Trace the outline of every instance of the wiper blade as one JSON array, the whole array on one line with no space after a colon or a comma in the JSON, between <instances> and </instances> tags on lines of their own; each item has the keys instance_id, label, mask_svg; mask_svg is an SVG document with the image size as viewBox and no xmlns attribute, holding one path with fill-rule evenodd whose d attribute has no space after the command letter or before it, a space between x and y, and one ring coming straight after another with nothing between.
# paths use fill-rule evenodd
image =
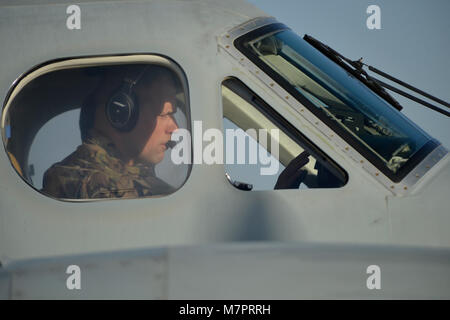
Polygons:
<instances>
[{"instance_id":1,"label":"wiper blade","mask_svg":"<svg viewBox=\"0 0 450 320\"><path fill-rule=\"evenodd\" d=\"M342 67L348 72L356 77L367 86L378 94L392 105L398 110L401 111L403 108L387 91L369 76L363 68L362 58L357 61L353 61L345 57L333 49L316 39L311 36L305 34L303 39L309 43L318 50L336 63Z\"/></svg>"},{"instance_id":2,"label":"wiper blade","mask_svg":"<svg viewBox=\"0 0 450 320\"><path fill-rule=\"evenodd\" d=\"M368 65L362 62L362 58L356 61L347 58L330 47L309 35L305 35L303 39L309 43L326 56L349 72L388 102L398 110L400 111L404 108L383 88L386 88L423 105L433 110L450 117L450 112L446 111L410 94L388 84L369 75L363 68L363 66L369 67L369 70L403 86L430 99L450 108L450 104L427 93L410 85L383 72L374 67Z\"/></svg>"}]
</instances>

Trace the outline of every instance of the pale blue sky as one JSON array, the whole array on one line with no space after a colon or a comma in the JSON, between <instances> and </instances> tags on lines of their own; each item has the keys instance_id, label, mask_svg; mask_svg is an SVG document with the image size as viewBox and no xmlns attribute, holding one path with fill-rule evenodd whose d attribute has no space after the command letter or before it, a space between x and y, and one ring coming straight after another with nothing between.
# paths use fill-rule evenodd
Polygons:
<instances>
[{"instance_id":1,"label":"pale blue sky","mask_svg":"<svg viewBox=\"0 0 450 320\"><path fill-rule=\"evenodd\" d=\"M252 3L291 28L302 36L306 33L324 42L342 54L354 60L363 57L365 62L446 101L450 101L450 64L448 60L450 56L450 21L448 17L450 6L450 0L433 0L429 1L419 0L317 0L248 0ZM435 138L439 140L448 148L450 147L450 121L448 117L435 112L407 99L399 97L399 102L405 107L402 112ZM378 5L381 10L381 30L369 30L366 26L366 21L369 16L366 12L368 5Z\"/></svg>"}]
</instances>

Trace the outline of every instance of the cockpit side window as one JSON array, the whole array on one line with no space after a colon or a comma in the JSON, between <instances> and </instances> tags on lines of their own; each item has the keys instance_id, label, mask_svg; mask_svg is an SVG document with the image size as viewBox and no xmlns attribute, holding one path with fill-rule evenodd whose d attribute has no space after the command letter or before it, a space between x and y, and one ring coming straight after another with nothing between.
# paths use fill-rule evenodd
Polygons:
<instances>
[{"instance_id":1,"label":"cockpit side window","mask_svg":"<svg viewBox=\"0 0 450 320\"><path fill-rule=\"evenodd\" d=\"M348 179L346 172L315 146L294 127L252 91L236 78L230 78L222 82L223 117L225 154L226 159L225 166L226 176L235 187L244 190L296 189L313 188L339 188L346 184Z\"/></svg>"},{"instance_id":2,"label":"cockpit side window","mask_svg":"<svg viewBox=\"0 0 450 320\"><path fill-rule=\"evenodd\" d=\"M189 163L176 164L171 161L170 150L172 146L171 134L180 128L190 131L190 114L186 79L181 69L171 60L157 56L137 56L133 57L83 58L51 63L30 73L20 80L11 92L4 107L2 117L3 141L14 169L32 187L46 195L61 200L83 200L121 198L134 198L167 195L179 189L188 178L191 167Z\"/></svg>"}]
</instances>

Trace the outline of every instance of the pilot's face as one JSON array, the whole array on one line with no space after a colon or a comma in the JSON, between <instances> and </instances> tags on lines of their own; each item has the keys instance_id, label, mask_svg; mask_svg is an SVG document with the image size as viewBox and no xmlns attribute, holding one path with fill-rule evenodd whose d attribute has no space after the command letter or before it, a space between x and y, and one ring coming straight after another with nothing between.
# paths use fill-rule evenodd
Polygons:
<instances>
[{"instance_id":1,"label":"pilot's face","mask_svg":"<svg viewBox=\"0 0 450 320\"><path fill-rule=\"evenodd\" d=\"M167 148L166 144L171 138L171 134L179 128L172 114L176 112L175 99L176 90L170 80L164 80L155 82L153 85L142 93L141 98L142 104L140 108L140 112L136 130L143 146L138 156L138 159L145 162L156 164L162 161ZM151 133L152 125L155 120L155 110L161 110L162 105L162 111L156 117L156 123Z\"/></svg>"}]
</instances>

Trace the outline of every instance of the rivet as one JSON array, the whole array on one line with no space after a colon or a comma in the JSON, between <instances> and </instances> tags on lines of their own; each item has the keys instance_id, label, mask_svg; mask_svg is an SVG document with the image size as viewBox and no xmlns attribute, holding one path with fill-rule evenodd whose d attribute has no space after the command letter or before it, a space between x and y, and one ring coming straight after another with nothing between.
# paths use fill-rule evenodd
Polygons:
<instances>
[{"instance_id":1,"label":"rivet","mask_svg":"<svg viewBox=\"0 0 450 320\"><path fill-rule=\"evenodd\" d=\"M431 167L428 165L426 165L426 168L429 169Z\"/></svg>"},{"instance_id":2,"label":"rivet","mask_svg":"<svg viewBox=\"0 0 450 320\"><path fill-rule=\"evenodd\" d=\"M319 125L319 122L315 122L315 125Z\"/></svg>"},{"instance_id":3,"label":"rivet","mask_svg":"<svg viewBox=\"0 0 450 320\"><path fill-rule=\"evenodd\" d=\"M230 34L229 36L227 33L226 38L230 38Z\"/></svg>"},{"instance_id":4,"label":"rivet","mask_svg":"<svg viewBox=\"0 0 450 320\"><path fill-rule=\"evenodd\" d=\"M226 45L227 50L230 46L228 45Z\"/></svg>"},{"instance_id":5,"label":"rivet","mask_svg":"<svg viewBox=\"0 0 450 320\"><path fill-rule=\"evenodd\" d=\"M409 189L405 186L404 189L405 190Z\"/></svg>"},{"instance_id":6,"label":"rivet","mask_svg":"<svg viewBox=\"0 0 450 320\"><path fill-rule=\"evenodd\" d=\"M244 28L242 27L240 27L240 30L244 30Z\"/></svg>"},{"instance_id":7,"label":"rivet","mask_svg":"<svg viewBox=\"0 0 450 320\"><path fill-rule=\"evenodd\" d=\"M379 176L379 173L377 172L374 174L377 176Z\"/></svg>"},{"instance_id":8,"label":"rivet","mask_svg":"<svg viewBox=\"0 0 450 320\"><path fill-rule=\"evenodd\" d=\"M360 160L361 165L363 163L365 162L362 160Z\"/></svg>"},{"instance_id":9,"label":"rivet","mask_svg":"<svg viewBox=\"0 0 450 320\"><path fill-rule=\"evenodd\" d=\"M259 71L257 69L256 74L259 74Z\"/></svg>"},{"instance_id":10,"label":"rivet","mask_svg":"<svg viewBox=\"0 0 450 320\"><path fill-rule=\"evenodd\" d=\"M289 99L289 96L285 96L285 99Z\"/></svg>"},{"instance_id":11,"label":"rivet","mask_svg":"<svg viewBox=\"0 0 450 320\"><path fill-rule=\"evenodd\" d=\"M244 61L244 58L241 58L240 61Z\"/></svg>"},{"instance_id":12,"label":"rivet","mask_svg":"<svg viewBox=\"0 0 450 320\"><path fill-rule=\"evenodd\" d=\"M393 185L389 188L394 189L395 187Z\"/></svg>"},{"instance_id":13,"label":"rivet","mask_svg":"<svg viewBox=\"0 0 450 320\"><path fill-rule=\"evenodd\" d=\"M348 151L349 149L349 147L345 147L345 150Z\"/></svg>"},{"instance_id":14,"label":"rivet","mask_svg":"<svg viewBox=\"0 0 450 320\"><path fill-rule=\"evenodd\" d=\"M273 87L274 85L274 83L270 83L270 86Z\"/></svg>"},{"instance_id":15,"label":"rivet","mask_svg":"<svg viewBox=\"0 0 450 320\"><path fill-rule=\"evenodd\" d=\"M304 112L304 109L303 108L299 111Z\"/></svg>"},{"instance_id":16,"label":"rivet","mask_svg":"<svg viewBox=\"0 0 450 320\"><path fill-rule=\"evenodd\" d=\"M418 178L421 176L418 174L415 175L417 179Z\"/></svg>"},{"instance_id":17,"label":"rivet","mask_svg":"<svg viewBox=\"0 0 450 320\"><path fill-rule=\"evenodd\" d=\"M330 137L334 137L334 134L331 134Z\"/></svg>"}]
</instances>

